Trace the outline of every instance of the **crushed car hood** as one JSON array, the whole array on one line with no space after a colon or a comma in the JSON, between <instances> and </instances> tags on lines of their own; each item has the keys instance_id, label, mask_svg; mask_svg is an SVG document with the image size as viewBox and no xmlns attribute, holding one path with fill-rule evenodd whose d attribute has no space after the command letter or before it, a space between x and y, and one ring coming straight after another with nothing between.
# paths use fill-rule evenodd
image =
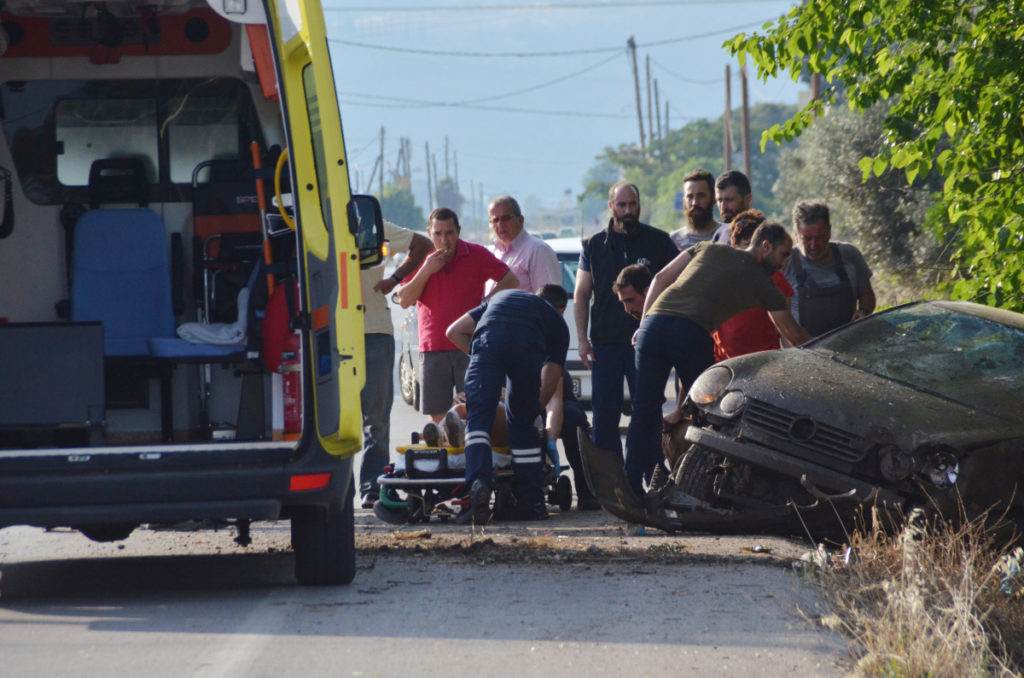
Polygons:
<instances>
[{"instance_id":1,"label":"crushed car hood","mask_svg":"<svg viewBox=\"0 0 1024 678\"><path fill-rule=\"evenodd\" d=\"M926 442L950 444L963 449L972 445L1024 436L1024 426L937 395L846 365L815 352L803 349L788 349L748 355L720 363L733 369L734 377L729 389L742 391L746 397L858 434L912 447Z\"/></svg>"}]
</instances>

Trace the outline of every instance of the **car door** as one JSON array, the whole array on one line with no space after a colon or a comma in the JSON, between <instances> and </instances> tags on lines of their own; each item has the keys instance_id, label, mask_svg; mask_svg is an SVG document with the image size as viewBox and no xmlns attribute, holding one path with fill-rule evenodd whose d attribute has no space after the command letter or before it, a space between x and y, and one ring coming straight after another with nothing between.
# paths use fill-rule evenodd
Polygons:
<instances>
[{"instance_id":1,"label":"car door","mask_svg":"<svg viewBox=\"0 0 1024 678\"><path fill-rule=\"evenodd\" d=\"M312 382L305 390L306 396L312 394L316 432L324 448L333 454L348 455L360 450L362 427L359 397L365 378L363 326L359 272L359 253L349 227L347 208L351 196L338 106L321 7L318 0L267 0L268 14L274 27L283 108L285 113L293 190L293 200L303 252L302 271L304 303L309 321L306 348L310 359L305 374Z\"/></svg>"}]
</instances>

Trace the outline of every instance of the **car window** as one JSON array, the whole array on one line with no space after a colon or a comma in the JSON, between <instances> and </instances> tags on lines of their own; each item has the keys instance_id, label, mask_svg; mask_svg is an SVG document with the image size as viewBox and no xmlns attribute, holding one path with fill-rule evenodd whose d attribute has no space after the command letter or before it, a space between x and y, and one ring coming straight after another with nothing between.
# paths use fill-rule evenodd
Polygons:
<instances>
[{"instance_id":1,"label":"car window","mask_svg":"<svg viewBox=\"0 0 1024 678\"><path fill-rule=\"evenodd\" d=\"M825 352L833 359L885 377L915 386L985 411L1015 418L1020 400L1024 395L1024 330L994 321L925 304L874 315L812 344L811 350Z\"/></svg>"},{"instance_id":2,"label":"car window","mask_svg":"<svg viewBox=\"0 0 1024 678\"><path fill-rule=\"evenodd\" d=\"M562 271L562 285L566 292L572 295L575 289L576 273L578 268L579 258L579 253L560 253L557 255Z\"/></svg>"}]
</instances>

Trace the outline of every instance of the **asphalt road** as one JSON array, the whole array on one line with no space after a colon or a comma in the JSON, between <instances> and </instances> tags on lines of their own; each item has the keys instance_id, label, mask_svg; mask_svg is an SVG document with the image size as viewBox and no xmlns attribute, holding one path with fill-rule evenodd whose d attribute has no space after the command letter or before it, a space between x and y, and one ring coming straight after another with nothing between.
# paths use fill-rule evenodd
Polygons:
<instances>
[{"instance_id":1,"label":"asphalt road","mask_svg":"<svg viewBox=\"0 0 1024 678\"><path fill-rule=\"evenodd\" d=\"M286 522L255 525L248 549L233 543L234 531L158 531L142 528L123 542L98 544L73 531L14 527L0 531L0 676L168 676L474 676L844 676L845 643L813 621L822 611L815 594L788 566L807 546L782 539L632 533L607 513L554 512L549 522L489 527L484 531L437 523L399 530L357 509L357 575L350 587L302 588L295 584ZM393 444L401 441L424 420L396 396Z\"/></svg>"}]
</instances>

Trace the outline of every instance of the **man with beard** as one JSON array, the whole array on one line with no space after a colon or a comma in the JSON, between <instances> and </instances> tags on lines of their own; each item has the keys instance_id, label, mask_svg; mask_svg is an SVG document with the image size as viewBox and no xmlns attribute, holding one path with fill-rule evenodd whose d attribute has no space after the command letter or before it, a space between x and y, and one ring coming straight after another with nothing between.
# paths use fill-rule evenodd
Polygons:
<instances>
[{"instance_id":1,"label":"man with beard","mask_svg":"<svg viewBox=\"0 0 1024 678\"><path fill-rule=\"evenodd\" d=\"M713 236L711 241L726 244L731 244L731 235L730 226L736 216L740 213L750 209L752 201L752 192L750 182L746 175L737 170L729 170L719 175L715 184L715 201L719 209L721 221Z\"/></svg>"},{"instance_id":2,"label":"man with beard","mask_svg":"<svg viewBox=\"0 0 1024 678\"><path fill-rule=\"evenodd\" d=\"M644 264L652 273L660 270L678 253L667 233L640 222L640 196L636 186L623 180L612 186L609 192L609 206L611 217L607 228L584 241L581 252L574 294L574 309L578 338L578 351L584 366L592 370L593 442L603 448L622 452L619 428L623 399L623 382L624 378L632 396L635 382L635 356L631 338L638 325L637 319L627 313L613 291L613 284L622 268L632 264Z\"/></svg>"},{"instance_id":3,"label":"man with beard","mask_svg":"<svg viewBox=\"0 0 1024 678\"><path fill-rule=\"evenodd\" d=\"M749 248L744 250L709 242L698 243L681 253L654 277L645 300L643 319L635 336L637 376L631 420L626 441L625 472L631 487L638 496L643 493L643 480L648 480L662 457L660 440L665 384L673 366L686 392L696 377L714 362L712 331L724 321L749 308L764 308L782 335L795 346L810 338L789 313L787 299L772 280L772 274L783 266L790 256L794 244L783 226L776 222L765 222L755 230Z\"/></svg>"},{"instance_id":4,"label":"man with beard","mask_svg":"<svg viewBox=\"0 0 1024 678\"><path fill-rule=\"evenodd\" d=\"M670 234L671 240L680 251L698 243L712 240L719 225L713 218L715 180L712 173L699 168L692 171L683 178L683 192L684 212L686 221L683 227Z\"/></svg>"}]
</instances>

